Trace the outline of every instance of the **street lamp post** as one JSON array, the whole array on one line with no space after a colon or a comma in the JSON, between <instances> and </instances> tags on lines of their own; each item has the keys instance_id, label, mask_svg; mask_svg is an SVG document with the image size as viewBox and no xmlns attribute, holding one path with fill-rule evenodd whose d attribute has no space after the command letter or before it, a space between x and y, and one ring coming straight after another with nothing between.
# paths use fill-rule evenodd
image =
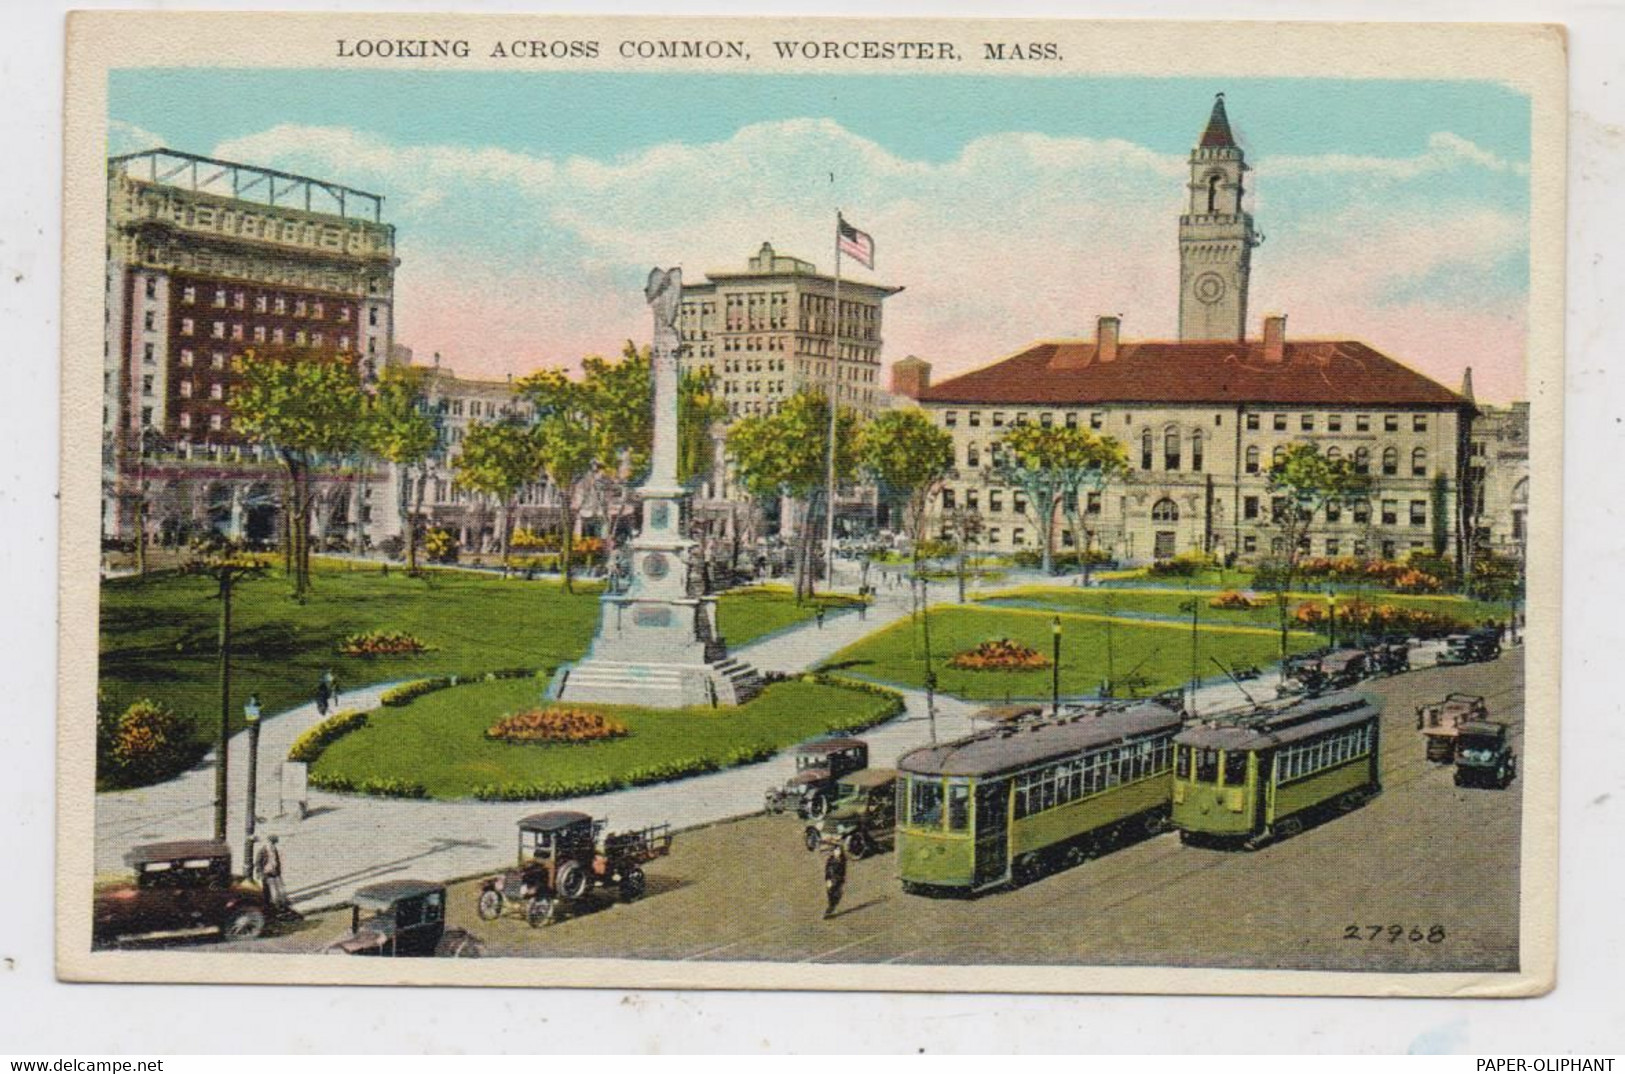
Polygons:
<instances>
[{"instance_id":1,"label":"street lamp post","mask_svg":"<svg viewBox=\"0 0 1625 1074\"><path fill-rule=\"evenodd\" d=\"M920 603L925 665L924 685L926 692L930 740L932 744L936 744L936 732L934 698L937 679L932 664L930 635L928 579L922 576L917 579L920 589Z\"/></svg>"},{"instance_id":2,"label":"street lamp post","mask_svg":"<svg viewBox=\"0 0 1625 1074\"><path fill-rule=\"evenodd\" d=\"M1052 620L1052 716L1059 716L1060 685L1061 643L1062 626L1059 617L1055 616Z\"/></svg>"},{"instance_id":3,"label":"street lamp post","mask_svg":"<svg viewBox=\"0 0 1625 1074\"><path fill-rule=\"evenodd\" d=\"M1327 600L1328 606L1328 621L1329 627L1328 646L1334 650L1337 646L1336 621L1337 599L1335 592L1329 592Z\"/></svg>"},{"instance_id":4,"label":"street lamp post","mask_svg":"<svg viewBox=\"0 0 1625 1074\"><path fill-rule=\"evenodd\" d=\"M244 715L249 737L248 766L246 776L246 788L247 804L245 822L245 841L243 875L252 875L257 815L257 764L260 730L261 709L257 695L251 693L244 706Z\"/></svg>"}]
</instances>

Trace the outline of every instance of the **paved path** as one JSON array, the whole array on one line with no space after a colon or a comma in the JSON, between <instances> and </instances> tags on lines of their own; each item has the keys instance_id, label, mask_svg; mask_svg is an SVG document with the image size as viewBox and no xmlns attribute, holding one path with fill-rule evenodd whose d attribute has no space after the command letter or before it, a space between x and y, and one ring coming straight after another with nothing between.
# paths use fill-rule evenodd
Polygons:
<instances>
[{"instance_id":1,"label":"paved path","mask_svg":"<svg viewBox=\"0 0 1625 1074\"><path fill-rule=\"evenodd\" d=\"M682 829L759 812L764 790L793 773L793 755L786 751L764 762L681 781L544 804L421 801L371 798L311 791L308 818L279 809L279 769L294 739L321 719L311 703L263 720L258 765L260 836L279 835L291 898L298 905L317 907L345 901L357 886L388 878L449 879L503 867L513 854L517 818L540 809L578 809L607 817L615 829L669 822ZM99 874L123 871L122 855L133 845L161 840L206 837L212 829L215 756L211 753L199 767L156 787L97 795L95 862ZM852 612L829 615L822 629L811 623L781 631L736 651L763 671L793 672L807 669L854 640L910 614L907 588L887 588L864 617ZM905 690L905 714L864 734L878 763L889 764L906 751L929 741L932 730L923 692ZM239 732L229 745L228 841L240 856L244 840L248 735ZM935 734L944 739L966 734L975 705L941 697L936 702ZM343 693L340 708L374 708L386 683ZM951 599L945 587L933 589L932 600Z\"/></svg>"}]
</instances>

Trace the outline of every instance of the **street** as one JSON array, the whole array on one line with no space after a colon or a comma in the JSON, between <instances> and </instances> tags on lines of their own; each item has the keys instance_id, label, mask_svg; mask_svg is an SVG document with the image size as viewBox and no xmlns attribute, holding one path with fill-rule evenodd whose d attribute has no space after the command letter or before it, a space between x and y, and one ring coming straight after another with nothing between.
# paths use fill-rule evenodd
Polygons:
<instances>
[{"instance_id":1,"label":"street","mask_svg":"<svg viewBox=\"0 0 1625 1074\"><path fill-rule=\"evenodd\" d=\"M889 854L853 863L839 915L823 921L822 857L806 852L794 817L757 815L681 833L670 856L650 865L647 897L630 905L596 893L552 926L533 930L515 915L487 923L476 917L477 877L452 885L449 920L481 937L488 956L877 963L1150 965L1342 970L1501 971L1517 969L1521 777L1507 791L1457 789L1450 768L1426 763L1413 709L1454 690L1485 695L1492 718L1509 722L1522 754L1523 651L1514 647L1496 662L1451 668L1430 667L1363 686L1383 700L1383 793L1368 805L1253 853L1183 847L1175 834L1160 835L1020 888L962 901L903 895ZM297 929L243 944L207 945L220 951L309 952L319 949L347 928L347 911L312 915ZM510 848L491 852L490 873L513 865ZM513 819L535 810L514 806Z\"/></svg>"}]
</instances>

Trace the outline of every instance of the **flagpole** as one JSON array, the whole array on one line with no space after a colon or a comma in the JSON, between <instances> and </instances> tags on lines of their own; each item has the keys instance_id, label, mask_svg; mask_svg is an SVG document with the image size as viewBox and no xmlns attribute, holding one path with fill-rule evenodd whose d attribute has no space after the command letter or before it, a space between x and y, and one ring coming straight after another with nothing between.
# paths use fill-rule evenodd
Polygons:
<instances>
[{"instance_id":1,"label":"flagpole","mask_svg":"<svg viewBox=\"0 0 1625 1074\"><path fill-rule=\"evenodd\" d=\"M825 542L825 585L832 590L834 586L834 530L836 483L836 445L839 379L840 341L841 225L841 215L838 207L834 249L833 350L828 402L829 416L827 437Z\"/></svg>"}]
</instances>

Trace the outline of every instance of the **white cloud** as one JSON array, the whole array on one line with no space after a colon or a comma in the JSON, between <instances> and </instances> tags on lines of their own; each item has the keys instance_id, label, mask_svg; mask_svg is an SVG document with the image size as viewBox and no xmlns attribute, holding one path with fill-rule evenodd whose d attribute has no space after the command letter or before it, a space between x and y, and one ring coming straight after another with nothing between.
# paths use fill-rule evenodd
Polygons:
<instances>
[{"instance_id":1,"label":"white cloud","mask_svg":"<svg viewBox=\"0 0 1625 1074\"><path fill-rule=\"evenodd\" d=\"M909 160L825 118L754 123L713 144L668 143L614 159L552 158L493 148L393 144L363 131L284 125L214 147L216 155L316 174L387 195L386 214L400 227L400 336L423 354L439 349L454 367L495 372L573 361L587 351L610 353L647 329L638 288L650 264L682 264L691 281L709 270L739 268L762 242L830 268L834 204L877 239L879 272L854 274L907 287L886 306L886 357L918 353L949 373L991 360L1035 338L1088 332L1099 313L1122 313L1129 337L1168 337L1177 309L1177 215L1182 207L1186 159L1127 142L1009 132L978 138L947 162ZM1360 338L1375 324L1405 340L1382 296L1460 265L1465 273L1526 246L1527 221L1475 199L1473 173L1521 173L1521 168L1456 135L1439 132L1416 157L1385 159L1339 155L1261 158L1254 188L1279 193L1325 176L1357 171L1386 181L1340 192L1340 204L1284 220L1266 202L1259 224L1278 237L1255 254L1253 307L1300 308L1335 334ZM1478 310L1473 326L1505 322L1499 307ZM1401 206L1388 194L1406 182L1419 194ZM1439 190L1447 193L1422 220L1415 206ZM1418 343L1436 344L1442 333L1432 328ZM1445 323L1423 311L1414 320Z\"/></svg>"},{"instance_id":2,"label":"white cloud","mask_svg":"<svg viewBox=\"0 0 1625 1074\"><path fill-rule=\"evenodd\" d=\"M109 121L107 135L107 151L109 156L115 156L163 147L165 142L162 136L149 130L121 120L114 119Z\"/></svg>"}]
</instances>

